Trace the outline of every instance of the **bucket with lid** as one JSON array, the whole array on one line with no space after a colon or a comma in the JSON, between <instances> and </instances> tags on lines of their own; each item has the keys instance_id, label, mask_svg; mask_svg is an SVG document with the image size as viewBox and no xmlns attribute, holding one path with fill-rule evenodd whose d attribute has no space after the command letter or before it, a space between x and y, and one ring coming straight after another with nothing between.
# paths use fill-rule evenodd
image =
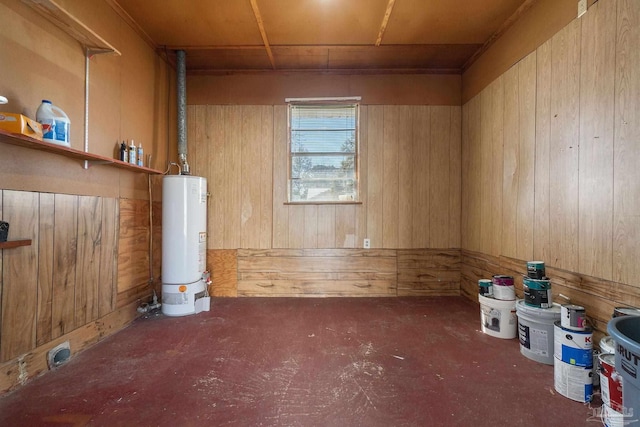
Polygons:
<instances>
[{"instance_id":1,"label":"bucket with lid","mask_svg":"<svg viewBox=\"0 0 640 427\"><path fill-rule=\"evenodd\" d=\"M526 305L524 300L518 300L516 304L516 310L518 321L518 333L520 344L520 352L526 357L537 362L552 365L554 364L554 323L560 319L561 312L559 304L553 304L551 308L537 308Z\"/></svg>"},{"instance_id":2,"label":"bucket with lid","mask_svg":"<svg viewBox=\"0 0 640 427\"><path fill-rule=\"evenodd\" d=\"M505 339L512 339L516 337L517 327L515 300L506 301L479 295L481 322L481 328L483 333L492 336Z\"/></svg>"}]
</instances>

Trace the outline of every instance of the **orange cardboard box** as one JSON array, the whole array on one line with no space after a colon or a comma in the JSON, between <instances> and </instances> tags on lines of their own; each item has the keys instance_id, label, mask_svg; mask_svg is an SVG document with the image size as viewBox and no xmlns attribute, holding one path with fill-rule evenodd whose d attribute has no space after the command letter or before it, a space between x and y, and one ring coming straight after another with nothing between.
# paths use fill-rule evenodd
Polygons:
<instances>
[{"instance_id":1,"label":"orange cardboard box","mask_svg":"<svg viewBox=\"0 0 640 427\"><path fill-rule=\"evenodd\" d=\"M42 141L43 137L42 126L41 124L21 114L0 112L0 129L13 133L22 134Z\"/></svg>"}]
</instances>

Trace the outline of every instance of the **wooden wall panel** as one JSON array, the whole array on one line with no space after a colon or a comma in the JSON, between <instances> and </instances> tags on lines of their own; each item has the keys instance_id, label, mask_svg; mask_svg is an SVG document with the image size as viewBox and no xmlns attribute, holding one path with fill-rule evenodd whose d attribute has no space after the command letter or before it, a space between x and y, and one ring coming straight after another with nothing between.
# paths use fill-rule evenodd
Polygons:
<instances>
[{"instance_id":1,"label":"wooden wall panel","mask_svg":"<svg viewBox=\"0 0 640 427\"><path fill-rule=\"evenodd\" d=\"M550 239L550 258L556 266L564 269L576 271L578 267L578 223L579 125L580 29L581 20L575 20L551 39L551 110L550 169Z\"/></svg>"},{"instance_id":2,"label":"wooden wall panel","mask_svg":"<svg viewBox=\"0 0 640 427\"><path fill-rule=\"evenodd\" d=\"M274 106L273 139L273 229L272 248L285 248L289 247L288 231L289 229L289 208L286 204L288 191L287 186L288 149L287 126L287 106L279 105L281 106Z\"/></svg>"},{"instance_id":3,"label":"wooden wall panel","mask_svg":"<svg viewBox=\"0 0 640 427\"><path fill-rule=\"evenodd\" d=\"M149 277L149 214L149 202L144 200L128 199L120 199L120 206L118 248L117 288L118 294L138 287L143 284L147 284Z\"/></svg>"},{"instance_id":4,"label":"wooden wall panel","mask_svg":"<svg viewBox=\"0 0 640 427\"><path fill-rule=\"evenodd\" d=\"M39 202L38 259L38 274L37 278L38 286L37 330L36 345L42 345L52 340L52 317L53 295L54 239L55 195L48 193L39 193Z\"/></svg>"},{"instance_id":5,"label":"wooden wall panel","mask_svg":"<svg viewBox=\"0 0 640 427\"><path fill-rule=\"evenodd\" d=\"M595 3L582 21L580 80L579 155L579 171L578 266L577 270L589 275L612 280L613 274L613 169L614 86L615 68L611 66L615 61L615 49L610 48L615 45L616 27L616 1L603 1Z\"/></svg>"},{"instance_id":6,"label":"wooden wall panel","mask_svg":"<svg viewBox=\"0 0 640 427\"><path fill-rule=\"evenodd\" d=\"M461 292L475 300L478 279L499 273L516 275L519 288L525 261L534 258L545 261L554 292L569 296L573 302L585 306L595 325L603 331L615 305L640 306L640 286L635 282L640 272L637 261L640 254L638 213L640 208L637 136L639 132L640 64L640 7L637 2L622 0L601 0L592 6L584 17L574 21L503 75L504 92L495 91L498 79L464 106L463 141L463 197L465 214ZM495 126L493 108L501 102L504 110L504 137L502 189L503 218L497 226L516 236L515 246L507 235L503 240L503 247L496 251L483 241L477 246L473 233L479 224L482 228L482 239L489 238L485 231L485 214L489 211L483 199L481 212L474 210L473 194L481 190L484 198L492 197L492 190L476 186L472 171L479 169L483 186L492 183L488 163L499 157L478 151L488 149L493 130L486 130L486 126ZM474 105L479 105L481 121L473 120ZM474 140L474 133L483 135L479 141ZM517 209L506 204L516 201Z\"/></svg>"},{"instance_id":7,"label":"wooden wall panel","mask_svg":"<svg viewBox=\"0 0 640 427\"><path fill-rule=\"evenodd\" d=\"M38 224L38 193L4 190L3 194L2 211L2 219L10 224L9 233L14 238L32 238L32 245L2 250L2 311L0 337L0 360L5 361L28 351L34 347L36 342L36 327L37 323L36 312L38 302L37 298L38 234L39 229Z\"/></svg>"},{"instance_id":8,"label":"wooden wall panel","mask_svg":"<svg viewBox=\"0 0 640 427\"><path fill-rule=\"evenodd\" d=\"M613 276L616 281L638 285L640 274L640 215L640 181L638 169L640 162L640 151L638 147L638 135L640 135L640 2L633 0L618 0L617 17L615 89L614 190L614 261Z\"/></svg>"},{"instance_id":9,"label":"wooden wall panel","mask_svg":"<svg viewBox=\"0 0 640 427\"><path fill-rule=\"evenodd\" d=\"M100 262L101 258L102 210L102 199L98 197L80 197L78 204L78 222L76 263L75 315L75 324L83 325L98 318Z\"/></svg>"},{"instance_id":10,"label":"wooden wall panel","mask_svg":"<svg viewBox=\"0 0 640 427\"><path fill-rule=\"evenodd\" d=\"M461 140L462 136L462 112L461 108L456 107L450 108L451 120L449 139L449 182L448 186L449 190L449 222L448 226L449 236L448 248L460 248L461 242L461 214L462 204L461 200L462 196L461 184L462 174L461 170L462 166Z\"/></svg>"},{"instance_id":11,"label":"wooden wall panel","mask_svg":"<svg viewBox=\"0 0 640 427\"><path fill-rule=\"evenodd\" d=\"M188 122L199 121L206 124L189 124L189 140L196 146L193 152L209 156L208 163L195 159L196 168L207 178L212 195L208 211L209 249L326 248L360 248L364 238L369 238L373 247L400 248L458 247L460 243L461 177L461 107L388 105L384 106L360 106L360 201L353 205L300 205L287 203L287 171L288 163L287 106L190 106ZM197 146L201 144L212 145L213 149Z\"/></svg>"},{"instance_id":12,"label":"wooden wall panel","mask_svg":"<svg viewBox=\"0 0 640 427\"><path fill-rule=\"evenodd\" d=\"M117 265L118 249L119 212L118 214L119 205L117 199L104 198L102 199L100 255L99 262L98 297L98 316L102 317L115 310L117 293L117 283L116 283L118 264ZM161 238L154 237L154 244L155 248L161 248ZM159 256L157 262L161 261Z\"/></svg>"},{"instance_id":13,"label":"wooden wall panel","mask_svg":"<svg viewBox=\"0 0 640 427\"><path fill-rule=\"evenodd\" d=\"M382 161L382 241L376 242L372 241L373 247L386 248L395 248L398 246L399 214L398 208L399 202L399 165L398 160L400 129L400 107L396 106L385 106L383 109L383 128Z\"/></svg>"},{"instance_id":14,"label":"wooden wall panel","mask_svg":"<svg viewBox=\"0 0 640 427\"><path fill-rule=\"evenodd\" d=\"M52 338L56 338L70 332L77 326L75 322L75 309L74 298L76 281L77 240L78 196L55 194L55 213L54 220L55 226L54 243L53 285L52 328Z\"/></svg>"},{"instance_id":15,"label":"wooden wall panel","mask_svg":"<svg viewBox=\"0 0 640 427\"><path fill-rule=\"evenodd\" d=\"M535 159L536 117L535 113L536 103L536 64L537 56L535 52L522 60L518 65L519 134L518 157L518 187L516 205L516 257L523 259L532 259L534 243L535 175Z\"/></svg>"},{"instance_id":16,"label":"wooden wall panel","mask_svg":"<svg viewBox=\"0 0 640 427\"><path fill-rule=\"evenodd\" d=\"M412 158L412 178L411 182L412 196L412 228L413 233L411 245L406 247L415 248L422 248L429 247L430 231L430 173L424 173L430 170L431 124L431 107L427 106L419 106L412 110L413 115L412 120L413 135Z\"/></svg>"},{"instance_id":17,"label":"wooden wall panel","mask_svg":"<svg viewBox=\"0 0 640 427\"><path fill-rule=\"evenodd\" d=\"M367 229L365 237L370 239L372 247L377 248L383 247L383 191L384 181L382 172L384 167L383 153L384 147L384 107L380 106L368 106L368 121L366 131L368 140L367 145L367 157L368 169L362 172L367 174L367 204L366 208L367 216ZM376 171L378 172L369 174L368 171Z\"/></svg>"},{"instance_id":18,"label":"wooden wall panel","mask_svg":"<svg viewBox=\"0 0 640 427\"><path fill-rule=\"evenodd\" d=\"M449 107L431 107L430 142L429 162L428 166L429 172L429 248L446 248L449 244L449 221L450 217L449 208L450 149L451 111Z\"/></svg>"},{"instance_id":19,"label":"wooden wall panel","mask_svg":"<svg viewBox=\"0 0 640 427\"><path fill-rule=\"evenodd\" d=\"M534 183L535 187L534 206L535 217L534 224L533 257L539 260L550 260L550 198L549 194L550 188L550 151L551 129L551 42L548 41L537 49L536 60L537 67L536 100L536 129L535 152L535 176Z\"/></svg>"}]
</instances>

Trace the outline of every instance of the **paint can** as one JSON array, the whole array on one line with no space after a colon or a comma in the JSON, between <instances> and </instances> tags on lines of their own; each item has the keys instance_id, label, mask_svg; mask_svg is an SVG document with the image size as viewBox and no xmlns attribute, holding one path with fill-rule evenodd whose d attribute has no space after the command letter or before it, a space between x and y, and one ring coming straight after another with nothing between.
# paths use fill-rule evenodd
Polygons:
<instances>
[{"instance_id":1,"label":"paint can","mask_svg":"<svg viewBox=\"0 0 640 427\"><path fill-rule=\"evenodd\" d=\"M481 324L481 330L485 334L499 338L508 339L512 339L516 337L517 328L517 324L515 304L516 300L508 301L500 300L479 295Z\"/></svg>"},{"instance_id":2,"label":"paint can","mask_svg":"<svg viewBox=\"0 0 640 427\"><path fill-rule=\"evenodd\" d=\"M545 278L545 263L542 261L527 261L527 276L532 279L541 280Z\"/></svg>"},{"instance_id":3,"label":"paint can","mask_svg":"<svg viewBox=\"0 0 640 427\"><path fill-rule=\"evenodd\" d=\"M524 300L518 300L516 304L516 310L518 321L518 335L520 343L520 350L521 354L530 359L538 362L550 365L554 365L554 323L560 319L561 312L559 304L553 304L551 308L537 308L526 305Z\"/></svg>"},{"instance_id":4,"label":"paint can","mask_svg":"<svg viewBox=\"0 0 640 427\"><path fill-rule=\"evenodd\" d=\"M523 282L524 300L527 305L540 308L550 308L553 304L552 300L551 285L550 281L547 279L532 279L528 277L524 277Z\"/></svg>"},{"instance_id":5,"label":"paint can","mask_svg":"<svg viewBox=\"0 0 640 427\"><path fill-rule=\"evenodd\" d=\"M593 358L593 375L592 377L594 389L600 386L600 378L599 371L600 373L599 357L601 353L598 349L594 348L592 352Z\"/></svg>"},{"instance_id":6,"label":"paint can","mask_svg":"<svg viewBox=\"0 0 640 427\"><path fill-rule=\"evenodd\" d=\"M561 327L569 329L579 331L585 331L588 327L587 320L584 307L576 305L570 304L563 304L561 310Z\"/></svg>"},{"instance_id":7,"label":"paint can","mask_svg":"<svg viewBox=\"0 0 640 427\"><path fill-rule=\"evenodd\" d=\"M488 279L479 279L478 281L479 291L479 295L482 295L488 297L492 297L493 295L492 284L492 280Z\"/></svg>"},{"instance_id":8,"label":"paint can","mask_svg":"<svg viewBox=\"0 0 640 427\"><path fill-rule=\"evenodd\" d=\"M554 356L558 359L566 363L577 366L593 368L593 349L592 330L588 329L584 331L577 331L563 328L560 321L554 322Z\"/></svg>"},{"instance_id":9,"label":"paint can","mask_svg":"<svg viewBox=\"0 0 640 427\"><path fill-rule=\"evenodd\" d=\"M622 378L615 368L615 354L600 354L599 359L600 373L599 373L601 389L601 397L604 404L621 413L623 409L623 397Z\"/></svg>"},{"instance_id":10,"label":"paint can","mask_svg":"<svg viewBox=\"0 0 640 427\"><path fill-rule=\"evenodd\" d=\"M629 424L629 421L625 421L625 417L623 413L617 411L605 404L601 409L601 416L602 422L605 427L624 427Z\"/></svg>"},{"instance_id":11,"label":"paint can","mask_svg":"<svg viewBox=\"0 0 640 427\"><path fill-rule=\"evenodd\" d=\"M592 381L593 371L591 367L578 366L566 363L557 358L554 358L554 388L560 394L572 400L584 403L591 401L593 390L593 385Z\"/></svg>"},{"instance_id":12,"label":"paint can","mask_svg":"<svg viewBox=\"0 0 640 427\"><path fill-rule=\"evenodd\" d=\"M613 314L613 318L624 316L640 316L640 309L636 308L628 307L615 307L614 310Z\"/></svg>"},{"instance_id":13,"label":"paint can","mask_svg":"<svg viewBox=\"0 0 640 427\"><path fill-rule=\"evenodd\" d=\"M512 276L499 275L495 275L492 279L492 283L493 295L495 299L512 301L516 299L515 293L514 280Z\"/></svg>"},{"instance_id":14,"label":"paint can","mask_svg":"<svg viewBox=\"0 0 640 427\"><path fill-rule=\"evenodd\" d=\"M611 336L604 336L599 342L599 346L602 353L605 354L609 353L614 354L615 352L615 342Z\"/></svg>"}]
</instances>

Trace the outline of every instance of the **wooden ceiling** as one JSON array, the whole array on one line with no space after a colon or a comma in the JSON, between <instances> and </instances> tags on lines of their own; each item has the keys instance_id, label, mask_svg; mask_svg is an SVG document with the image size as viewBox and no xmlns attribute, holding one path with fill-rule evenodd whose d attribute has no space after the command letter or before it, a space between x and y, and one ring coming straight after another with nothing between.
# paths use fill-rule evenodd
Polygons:
<instances>
[{"instance_id":1,"label":"wooden ceiling","mask_svg":"<svg viewBox=\"0 0 640 427\"><path fill-rule=\"evenodd\" d=\"M184 49L187 54L187 70L191 73L223 73L243 71L310 70L349 72L410 72L459 73L471 64L475 58L528 9L537 0L155 0L107 0L150 44L172 58L176 49Z\"/></svg>"}]
</instances>

